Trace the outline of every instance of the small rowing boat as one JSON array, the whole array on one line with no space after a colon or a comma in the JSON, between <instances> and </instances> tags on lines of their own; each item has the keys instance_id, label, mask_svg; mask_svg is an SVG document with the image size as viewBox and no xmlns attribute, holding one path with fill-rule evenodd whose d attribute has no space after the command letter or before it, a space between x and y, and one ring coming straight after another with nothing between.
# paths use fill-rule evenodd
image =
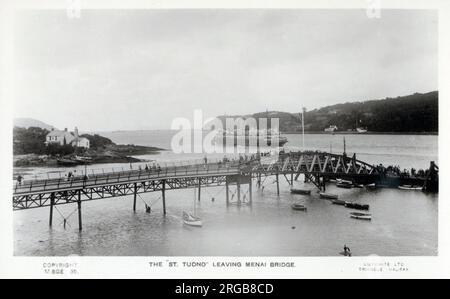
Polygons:
<instances>
[{"instance_id":1,"label":"small rowing boat","mask_svg":"<svg viewBox=\"0 0 450 299\"><path fill-rule=\"evenodd\" d=\"M352 181L348 180L341 179L337 179L336 182L339 183L352 185L353 183Z\"/></svg>"},{"instance_id":2,"label":"small rowing boat","mask_svg":"<svg viewBox=\"0 0 450 299\"><path fill-rule=\"evenodd\" d=\"M351 184L341 183L337 182L339 183L336 183L336 187L349 189L353 187L352 186Z\"/></svg>"},{"instance_id":3,"label":"small rowing boat","mask_svg":"<svg viewBox=\"0 0 450 299\"><path fill-rule=\"evenodd\" d=\"M329 193L321 192L319 194L321 198L328 199L338 199L338 195Z\"/></svg>"},{"instance_id":4,"label":"small rowing boat","mask_svg":"<svg viewBox=\"0 0 450 299\"><path fill-rule=\"evenodd\" d=\"M345 256L351 257L352 255L350 251L342 251L338 254Z\"/></svg>"},{"instance_id":5,"label":"small rowing boat","mask_svg":"<svg viewBox=\"0 0 450 299\"><path fill-rule=\"evenodd\" d=\"M374 183L369 184L365 185L366 188L369 189L376 189L376 184Z\"/></svg>"},{"instance_id":6,"label":"small rowing boat","mask_svg":"<svg viewBox=\"0 0 450 299\"><path fill-rule=\"evenodd\" d=\"M339 179L338 179L336 183L336 186L340 188L345 188L349 189L352 188L353 184L352 181L345 180Z\"/></svg>"},{"instance_id":7,"label":"small rowing boat","mask_svg":"<svg viewBox=\"0 0 450 299\"><path fill-rule=\"evenodd\" d=\"M79 162L76 161L71 159L67 159L61 158L62 159L57 159L57 163L58 165L67 166L72 166L79 165Z\"/></svg>"},{"instance_id":8,"label":"small rowing boat","mask_svg":"<svg viewBox=\"0 0 450 299\"><path fill-rule=\"evenodd\" d=\"M196 189L194 189L194 201L193 199L194 210L193 214L183 211L183 223L190 226L200 227L202 226L202 222L200 217L197 216L196 209Z\"/></svg>"},{"instance_id":9,"label":"small rowing boat","mask_svg":"<svg viewBox=\"0 0 450 299\"><path fill-rule=\"evenodd\" d=\"M291 208L295 210L303 211L307 211L306 205L305 207L304 205L297 203L295 203L291 205Z\"/></svg>"},{"instance_id":10,"label":"small rowing boat","mask_svg":"<svg viewBox=\"0 0 450 299\"><path fill-rule=\"evenodd\" d=\"M342 200L335 199L331 201L333 202L331 203L338 205L345 205L346 201Z\"/></svg>"},{"instance_id":11,"label":"small rowing boat","mask_svg":"<svg viewBox=\"0 0 450 299\"><path fill-rule=\"evenodd\" d=\"M414 190L418 191L423 189L423 187L416 186L410 185L400 185L398 188L402 190Z\"/></svg>"},{"instance_id":12,"label":"small rowing boat","mask_svg":"<svg viewBox=\"0 0 450 299\"><path fill-rule=\"evenodd\" d=\"M355 212L351 212L350 215L351 218L359 219L364 220L371 220L371 214L367 213L361 213Z\"/></svg>"},{"instance_id":13,"label":"small rowing boat","mask_svg":"<svg viewBox=\"0 0 450 299\"><path fill-rule=\"evenodd\" d=\"M200 218L189 213L185 212L183 212L183 222L187 225L191 226L195 226L199 227L202 226L202 222Z\"/></svg>"},{"instance_id":14,"label":"small rowing boat","mask_svg":"<svg viewBox=\"0 0 450 299\"><path fill-rule=\"evenodd\" d=\"M354 209L365 210L369 210L369 205L367 204L362 204L349 202L345 202L345 207Z\"/></svg>"},{"instance_id":15,"label":"small rowing boat","mask_svg":"<svg viewBox=\"0 0 450 299\"><path fill-rule=\"evenodd\" d=\"M309 195L311 194L311 190L309 189L305 189L291 188L291 193L296 194Z\"/></svg>"}]
</instances>

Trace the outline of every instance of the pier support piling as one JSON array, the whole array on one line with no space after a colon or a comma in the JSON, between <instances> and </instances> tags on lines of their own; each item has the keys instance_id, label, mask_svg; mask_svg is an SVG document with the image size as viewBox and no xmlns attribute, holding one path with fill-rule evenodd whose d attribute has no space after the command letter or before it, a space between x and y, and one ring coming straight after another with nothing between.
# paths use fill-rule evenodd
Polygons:
<instances>
[{"instance_id":1,"label":"pier support piling","mask_svg":"<svg viewBox=\"0 0 450 299\"><path fill-rule=\"evenodd\" d=\"M137 183L134 183L134 196L133 207L133 211L136 212L136 207L137 191Z\"/></svg>"},{"instance_id":2,"label":"pier support piling","mask_svg":"<svg viewBox=\"0 0 450 299\"><path fill-rule=\"evenodd\" d=\"M81 190L79 190L78 193L78 202L77 200L78 208L78 217L79 227L79 231L82 231L82 222L81 205Z\"/></svg>"},{"instance_id":3,"label":"pier support piling","mask_svg":"<svg viewBox=\"0 0 450 299\"><path fill-rule=\"evenodd\" d=\"M201 178L198 178L198 201L200 201L201 197Z\"/></svg>"},{"instance_id":4,"label":"pier support piling","mask_svg":"<svg viewBox=\"0 0 450 299\"><path fill-rule=\"evenodd\" d=\"M252 201L252 177L250 173L249 191L249 202L251 205Z\"/></svg>"},{"instance_id":5,"label":"pier support piling","mask_svg":"<svg viewBox=\"0 0 450 299\"><path fill-rule=\"evenodd\" d=\"M294 181L293 176L293 172L291 172L291 176L290 185L293 186L293 179Z\"/></svg>"},{"instance_id":6,"label":"pier support piling","mask_svg":"<svg viewBox=\"0 0 450 299\"><path fill-rule=\"evenodd\" d=\"M55 200L55 193L53 192L51 193L50 202L50 209L49 222L49 226L52 227L53 213L53 208Z\"/></svg>"},{"instance_id":7,"label":"pier support piling","mask_svg":"<svg viewBox=\"0 0 450 299\"><path fill-rule=\"evenodd\" d=\"M277 171L276 176L276 180L277 194L279 197L279 175Z\"/></svg>"},{"instance_id":8,"label":"pier support piling","mask_svg":"<svg viewBox=\"0 0 450 299\"><path fill-rule=\"evenodd\" d=\"M241 199L240 194L241 196L240 191L241 191L240 188L240 183L238 179L237 184L237 190L238 204L242 203L241 202Z\"/></svg>"},{"instance_id":9,"label":"pier support piling","mask_svg":"<svg viewBox=\"0 0 450 299\"><path fill-rule=\"evenodd\" d=\"M226 198L226 203L228 206L229 202L229 185L227 180L225 184Z\"/></svg>"},{"instance_id":10,"label":"pier support piling","mask_svg":"<svg viewBox=\"0 0 450 299\"><path fill-rule=\"evenodd\" d=\"M165 182L166 184L165 180L162 180L162 194L163 210L164 217L166 214L166 209L165 194L165 188L166 190Z\"/></svg>"}]
</instances>

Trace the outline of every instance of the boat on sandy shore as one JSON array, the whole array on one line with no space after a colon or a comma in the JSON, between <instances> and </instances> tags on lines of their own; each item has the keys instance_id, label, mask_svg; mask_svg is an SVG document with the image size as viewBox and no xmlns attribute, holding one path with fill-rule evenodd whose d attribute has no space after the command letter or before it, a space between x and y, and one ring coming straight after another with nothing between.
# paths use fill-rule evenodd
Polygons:
<instances>
[{"instance_id":1,"label":"boat on sandy shore","mask_svg":"<svg viewBox=\"0 0 450 299\"><path fill-rule=\"evenodd\" d=\"M321 198L328 199L338 199L338 195L329 193L321 192L319 194Z\"/></svg>"},{"instance_id":2,"label":"boat on sandy shore","mask_svg":"<svg viewBox=\"0 0 450 299\"><path fill-rule=\"evenodd\" d=\"M423 187L419 186L407 185L402 185L398 186L398 189L405 190L410 190L419 191L423 190Z\"/></svg>"},{"instance_id":3,"label":"boat on sandy shore","mask_svg":"<svg viewBox=\"0 0 450 299\"><path fill-rule=\"evenodd\" d=\"M296 194L309 195L311 194L311 190L309 189L303 189L295 188L291 188L290 191L291 193Z\"/></svg>"},{"instance_id":4,"label":"boat on sandy shore","mask_svg":"<svg viewBox=\"0 0 450 299\"><path fill-rule=\"evenodd\" d=\"M351 218L359 219L364 220L371 220L371 214L367 213L361 213L355 212L351 212L350 215Z\"/></svg>"},{"instance_id":5,"label":"boat on sandy shore","mask_svg":"<svg viewBox=\"0 0 450 299\"><path fill-rule=\"evenodd\" d=\"M349 202L345 202L345 207L354 209L363 210L369 210L369 205L367 204L362 204Z\"/></svg>"},{"instance_id":6,"label":"boat on sandy shore","mask_svg":"<svg viewBox=\"0 0 450 299\"><path fill-rule=\"evenodd\" d=\"M302 204L298 203L295 203L291 205L291 208L295 210L303 211L307 211L307 207Z\"/></svg>"}]
</instances>

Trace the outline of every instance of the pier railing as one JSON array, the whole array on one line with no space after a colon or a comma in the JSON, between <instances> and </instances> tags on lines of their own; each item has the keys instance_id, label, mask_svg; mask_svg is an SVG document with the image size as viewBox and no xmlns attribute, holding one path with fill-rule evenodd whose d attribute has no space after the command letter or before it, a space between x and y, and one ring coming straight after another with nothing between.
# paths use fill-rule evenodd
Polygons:
<instances>
[{"instance_id":1,"label":"pier railing","mask_svg":"<svg viewBox=\"0 0 450 299\"><path fill-rule=\"evenodd\" d=\"M219 162L211 163L177 164L175 163L170 166L158 168L131 170L127 170L101 173L93 175L81 175L70 177L63 177L54 179L28 180L15 184L14 193L19 194L35 192L81 188L90 187L98 185L104 185L155 179L175 177L192 176L202 176L222 174L235 174L239 173L239 161L232 161L228 162Z\"/></svg>"}]
</instances>

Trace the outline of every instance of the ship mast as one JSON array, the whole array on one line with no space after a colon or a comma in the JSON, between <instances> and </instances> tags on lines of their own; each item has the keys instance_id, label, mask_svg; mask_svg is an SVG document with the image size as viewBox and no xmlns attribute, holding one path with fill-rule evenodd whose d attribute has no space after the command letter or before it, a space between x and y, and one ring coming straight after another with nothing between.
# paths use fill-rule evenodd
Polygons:
<instances>
[{"instance_id":1,"label":"ship mast","mask_svg":"<svg viewBox=\"0 0 450 299\"><path fill-rule=\"evenodd\" d=\"M304 115L305 109L306 108L302 107L302 150L305 150L304 133Z\"/></svg>"},{"instance_id":2,"label":"ship mast","mask_svg":"<svg viewBox=\"0 0 450 299\"><path fill-rule=\"evenodd\" d=\"M346 155L346 148L345 135L343 138L344 151L343 154Z\"/></svg>"}]
</instances>

